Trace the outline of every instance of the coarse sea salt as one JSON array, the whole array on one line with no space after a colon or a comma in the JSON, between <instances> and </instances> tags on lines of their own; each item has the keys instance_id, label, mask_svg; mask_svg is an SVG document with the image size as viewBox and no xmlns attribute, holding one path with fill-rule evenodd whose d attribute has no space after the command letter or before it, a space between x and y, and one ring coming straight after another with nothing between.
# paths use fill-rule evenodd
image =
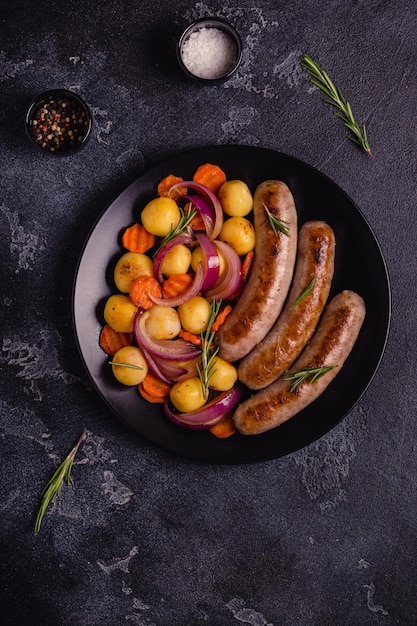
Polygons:
<instances>
[{"instance_id":1,"label":"coarse sea salt","mask_svg":"<svg viewBox=\"0 0 417 626\"><path fill-rule=\"evenodd\" d=\"M234 43L227 33L219 29L203 27L190 35L183 44L181 51L182 60L186 68L197 77L207 79L215 79L223 77L231 71L236 63L237 51Z\"/></svg>"}]
</instances>

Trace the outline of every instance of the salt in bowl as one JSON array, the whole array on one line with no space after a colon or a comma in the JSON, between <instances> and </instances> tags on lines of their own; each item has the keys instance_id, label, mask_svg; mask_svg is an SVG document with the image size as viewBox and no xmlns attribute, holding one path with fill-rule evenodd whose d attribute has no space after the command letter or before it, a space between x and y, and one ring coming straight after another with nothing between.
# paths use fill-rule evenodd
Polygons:
<instances>
[{"instance_id":1,"label":"salt in bowl","mask_svg":"<svg viewBox=\"0 0 417 626\"><path fill-rule=\"evenodd\" d=\"M220 18L202 18L189 25L180 38L177 48L177 55L180 66L188 77L205 84L217 84L228 80L236 71L241 61L242 53L242 43L239 33L230 23Z\"/></svg>"}]
</instances>

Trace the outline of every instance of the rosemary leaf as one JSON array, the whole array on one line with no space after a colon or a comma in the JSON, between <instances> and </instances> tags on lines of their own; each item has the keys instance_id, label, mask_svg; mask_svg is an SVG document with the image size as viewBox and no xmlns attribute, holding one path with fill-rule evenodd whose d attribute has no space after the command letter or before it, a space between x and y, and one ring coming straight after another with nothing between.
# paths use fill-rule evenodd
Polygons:
<instances>
[{"instance_id":1,"label":"rosemary leaf","mask_svg":"<svg viewBox=\"0 0 417 626\"><path fill-rule=\"evenodd\" d=\"M69 485L71 481L71 472L74 459L79 447L86 437L87 433L83 432L75 445L68 455L54 473L42 491L42 501L37 516L34 528L35 532L39 532L43 518L49 505L52 503L59 492L64 481Z\"/></svg>"},{"instance_id":2,"label":"rosemary leaf","mask_svg":"<svg viewBox=\"0 0 417 626\"><path fill-rule=\"evenodd\" d=\"M170 240L179 235L183 233L187 228L192 220L195 216L197 212L195 208L192 209L185 214L184 211L181 207L179 207L180 215L181 215L180 220L177 226L168 233L164 238L158 247L153 256L155 257L158 253Z\"/></svg>"},{"instance_id":3,"label":"rosemary leaf","mask_svg":"<svg viewBox=\"0 0 417 626\"><path fill-rule=\"evenodd\" d=\"M272 214L264 203L264 207L268 217L271 226L275 235L277 235L280 231L283 235L289 236L289 230L287 226L285 221Z\"/></svg>"},{"instance_id":4,"label":"rosemary leaf","mask_svg":"<svg viewBox=\"0 0 417 626\"><path fill-rule=\"evenodd\" d=\"M133 364L122 362L113 361L109 361L109 364L112 365L129 368L137 370L143 370L143 367Z\"/></svg>"},{"instance_id":5,"label":"rosemary leaf","mask_svg":"<svg viewBox=\"0 0 417 626\"><path fill-rule=\"evenodd\" d=\"M296 372L288 372L282 376L284 380L293 381L290 387L290 392L293 392L302 382L306 380L310 383L314 383L316 381L336 366L330 365L332 366L328 366L316 368L305 368L301 369Z\"/></svg>"},{"instance_id":6,"label":"rosemary leaf","mask_svg":"<svg viewBox=\"0 0 417 626\"><path fill-rule=\"evenodd\" d=\"M296 307L310 292L313 288L315 283L315 278L313 278L310 282L306 288L301 294L295 301L292 305L291 309L292 308Z\"/></svg>"},{"instance_id":7,"label":"rosemary leaf","mask_svg":"<svg viewBox=\"0 0 417 626\"><path fill-rule=\"evenodd\" d=\"M349 138L370 156L373 156L368 140L365 125L361 129L354 117L349 103L344 96L340 88L336 86L325 71L310 57L306 54L304 54L301 61L301 65L311 76L311 83L317 87L330 98L330 100L324 99L325 103L329 104L337 110L333 113L342 121L352 134Z\"/></svg>"},{"instance_id":8,"label":"rosemary leaf","mask_svg":"<svg viewBox=\"0 0 417 626\"><path fill-rule=\"evenodd\" d=\"M196 365L202 388L203 397L207 399L209 392L209 387L210 381L215 371L215 359L219 351L219 347L213 348L213 344L215 332L212 331L212 326L221 308L222 300L211 302L207 329L201 333L201 365Z\"/></svg>"}]
</instances>

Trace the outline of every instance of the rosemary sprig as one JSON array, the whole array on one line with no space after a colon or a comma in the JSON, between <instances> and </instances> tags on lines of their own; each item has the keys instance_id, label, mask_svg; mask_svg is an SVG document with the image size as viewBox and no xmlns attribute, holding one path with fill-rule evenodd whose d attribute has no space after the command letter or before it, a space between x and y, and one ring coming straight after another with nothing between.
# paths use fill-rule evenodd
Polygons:
<instances>
[{"instance_id":1,"label":"rosemary sprig","mask_svg":"<svg viewBox=\"0 0 417 626\"><path fill-rule=\"evenodd\" d=\"M352 113L351 107L342 93L339 87L336 86L325 71L312 59L306 54L304 54L301 61L301 65L312 77L311 82L321 90L329 98L324 101L335 108L334 114L339 118L352 133L348 138L366 152L369 156L373 156L367 137L366 126L364 124L361 130Z\"/></svg>"},{"instance_id":2,"label":"rosemary sprig","mask_svg":"<svg viewBox=\"0 0 417 626\"><path fill-rule=\"evenodd\" d=\"M296 388L299 385L305 380L311 379L307 382L313 383L336 366L331 365L331 366L320 367L316 368L303 368L296 372L289 372L283 375L283 380L293 381L290 387L290 392L293 392Z\"/></svg>"},{"instance_id":3,"label":"rosemary sprig","mask_svg":"<svg viewBox=\"0 0 417 626\"><path fill-rule=\"evenodd\" d=\"M283 235L289 236L289 230L287 226L287 222L272 214L264 203L264 207L268 217L271 226L273 230L276 236L280 231Z\"/></svg>"},{"instance_id":4,"label":"rosemary sprig","mask_svg":"<svg viewBox=\"0 0 417 626\"><path fill-rule=\"evenodd\" d=\"M221 300L217 301L213 301L210 306L209 320L208 322L207 329L201 333L201 366L197 364L197 369L201 384L203 396L205 399L208 397L210 380L216 370L214 369L215 365L215 359L219 350L219 347L214 347L213 343L215 332L212 331L212 326L219 312L222 302Z\"/></svg>"},{"instance_id":5,"label":"rosemary sprig","mask_svg":"<svg viewBox=\"0 0 417 626\"><path fill-rule=\"evenodd\" d=\"M143 367L133 364L123 362L113 361L109 361L109 364L112 365L123 367L130 368L137 370L143 370Z\"/></svg>"},{"instance_id":6,"label":"rosemary sprig","mask_svg":"<svg viewBox=\"0 0 417 626\"><path fill-rule=\"evenodd\" d=\"M84 431L75 445L68 455L57 469L42 491L42 501L37 516L34 528L35 532L39 532L43 518L49 505L53 502L59 491L64 481L69 485L71 481L71 471L74 459L79 447L88 434Z\"/></svg>"},{"instance_id":7,"label":"rosemary sprig","mask_svg":"<svg viewBox=\"0 0 417 626\"><path fill-rule=\"evenodd\" d=\"M179 206L180 216L181 214L180 220L177 226L170 231L164 238L155 252L153 256L155 257L162 248L172 239L177 236L181 234L185 231L198 211L194 208L185 213L183 209Z\"/></svg>"},{"instance_id":8,"label":"rosemary sprig","mask_svg":"<svg viewBox=\"0 0 417 626\"><path fill-rule=\"evenodd\" d=\"M310 292L313 288L315 283L315 276L310 282L306 288L301 294L295 301L292 305L291 308L295 308Z\"/></svg>"}]
</instances>

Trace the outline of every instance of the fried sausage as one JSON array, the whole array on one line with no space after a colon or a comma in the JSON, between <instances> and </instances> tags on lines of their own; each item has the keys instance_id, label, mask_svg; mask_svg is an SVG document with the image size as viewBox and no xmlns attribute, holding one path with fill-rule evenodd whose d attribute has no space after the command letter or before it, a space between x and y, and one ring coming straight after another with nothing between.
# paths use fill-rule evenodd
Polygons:
<instances>
[{"instance_id":1,"label":"fried sausage","mask_svg":"<svg viewBox=\"0 0 417 626\"><path fill-rule=\"evenodd\" d=\"M232 312L217 332L215 340L219 348L219 356L231 362L240 359L250 352L255 345L262 340L273 325L281 311L290 286L294 269L297 245L297 215L294 199L288 186L282 181L268 180L258 185L254 195L254 226L256 235L255 254L247 284ZM277 228L276 235L270 222L268 210L273 217L279 218L289 234L285 234Z\"/></svg>"},{"instance_id":2,"label":"fried sausage","mask_svg":"<svg viewBox=\"0 0 417 626\"><path fill-rule=\"evenodd\" d=\"M328 298L334 271L335 239L333 231L329 225L322 221L311 221L305 223L300 230L298 238L298 251L293 284L284 307L274 326L264 339L241 361L238 370L240 380L251 390L258 390L266 387L277 379L294 362L313 334ZM313 284L309 291L304 295L314 279Z\"/></svg>"},{"instance_id":3,"label":"fried sausage","mask_svg":"<svg viewBox=\"0 0 417 626\"><path fill-rule=\"evenodd\" d=\"M245 435L255 435L279 426L317 399L339 372L352 349L357 338L365 316L365 305L363 299L354 292L346 290L335 296L325 308L322 319L310 342L290 370L295 372L308 368L319 368L333 366L330 370L315 381L304 380L292 392L290 388L292 383L283 376L273 384L252 396L237 407L233 419L238 431Z\"/></svg>"}]
</instances>

